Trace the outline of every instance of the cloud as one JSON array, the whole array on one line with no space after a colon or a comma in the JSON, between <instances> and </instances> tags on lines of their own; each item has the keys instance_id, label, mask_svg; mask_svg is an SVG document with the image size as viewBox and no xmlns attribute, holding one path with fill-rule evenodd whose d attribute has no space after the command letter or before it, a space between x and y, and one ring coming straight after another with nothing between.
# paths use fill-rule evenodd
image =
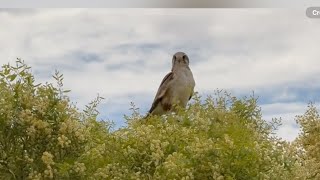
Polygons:
<instances>
[{"instance_id":1,"label":"cloud","mask_svg":"<svg viewBox=\"0 0 320 180\"><path fill-rule=\"evenodd\" d=\"M184 51L190 56L190 65L196 80L196 90L205 95L210 93L217 88L229 90L238 96L249 95L253 90L262 99L261 103L266 110L264 116L268 118L275 116L282 116L292 120L293 114L302 113L291 103L305 104L310 100L320 101L318 92L320 83L318 78L320 74L320 53L317 48L320 41L320 25L317 20L306 18L304 9L39 9L15 10L1 9L0 14L0 63L14 62L16 57L22 58L31 66L39 82L52 82L51 76L56 68L65 75L65 87L72 90L70 96L82 107L95 97L98 93L107 99L102 106L102 116L115 118L117 122L123 121L120 115L128 112L130 100L134 102L140 107L143 113L147 111L162 79L170 70L172 54L178 51ZM280 135L297 130L290 122L280 130ZM279 107L279 103L288 103L289 110L286 104Z\"/></svg>"}]
</instances>

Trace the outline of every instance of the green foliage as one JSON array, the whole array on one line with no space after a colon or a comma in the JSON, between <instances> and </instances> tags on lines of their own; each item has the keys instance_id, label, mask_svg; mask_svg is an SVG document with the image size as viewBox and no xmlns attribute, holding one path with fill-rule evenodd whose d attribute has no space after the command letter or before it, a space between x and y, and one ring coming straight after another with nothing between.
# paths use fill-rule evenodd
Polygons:
<instances>
[{"instance_id":1,"label":"green foliage","mask_svg":"<svg viewBox=\"0 0 320 180\"><path fill-rule=\"evenodd\" d=\"M303 174L301 177L301 172L299 177L306 179L320 179L320 116L318 111L312 102L308 107L308 110L302 115L297 117L297 121L301 126L301 133L297 141L299 150L299 154L301 158L300 160L301 170Z\"/></svg>"},{"instance_id":2,"label":"green foliage","mask_svg":"<svg viewBox=\"0 0 320 180\"><path fill-rule=\"evenodd\" d=\"M73 166L76 166L76 160L85 152L91 138L91 128L98 128L103 126L103 122L95 122L95 115L78 112L76 108L72 106L68 98L64 93L62 81L63 77L58 72L53 76L57 81L58 87L55 87L51 84L36 84L28 66L18 59L16 66L4 65L0 73L0 141L0 179L25 179L62 178L78 176L75 172L71 171ZM108 131L104 129L100 133ZM94 119L94 123L89 119ZM91 107L88 106L89 112Z\"/></svg>"},{"instance_id":3,"label":"green foliage","mask_svg":"<svg viewBox=\"0 0 320 180\"><path fill-rule=\"evenodd\" d=\"M83 112L79 111L70 101L66 93L70 91L63 89L63 76L57 71L53 77L57 82L56 86L49 84L36 84L30 68L25 63L18 59L15 66L3 65L0 74L0 179L218 179L222 180L237 179L241 180L254 179L319 179L320 159L320 138L319 134L320 120L317 110L312 104L304 115L297 117L297 122L301 124L302 130L299 139L290 144L273 136L275 130L281 125L277 119L270 123L263 120L260 108L254 95L239 99L226 92L217 90L213 97L207 97L204 102L200 102L201 97L196 94L192 102L187 109L178 109L178 113L161 116L154 116L144 119L132 102L132 115L126 117L128 126L115 131L110 131L110 123L96 120L98 115L97 106L103 98L99 96L90 103Z\"/></svg>"},{"instance_id":4,"label":"green foliage","mask_svg":"<svg viewBox=\"0 0 320 180\"><path fill-rule=\"evenodd\" d=\"M278 147L282 143L270 136L272 126L261 119L260 109L256 104L256 99L252 97L239 100L229 94L218 91L214 99L209 97L202 105L199 95L194 97L195 102L189 107L187 111L182 110L175 115L170 115L163 117L152 117L146 121L141 121L140 116L130 118L128 127L116 132L115 137L117 141L121 146L117 151L119 154L113 158L122 158L115 162L122 162L120 167L118 164L108 164L104 170L105 178L111 178L118 177L119 173L126 174L122 177L129 177L133 175L132 179L138 178L147 179L149 178L154 179L263 179L267 178L285 179L289 176L283 176L289 174L290 168L284 165L286 161L292 161L289 157L283 157L282 149ZM108 171L112 168L117 169L117 171Z\"/></svg>"}]
</instances>

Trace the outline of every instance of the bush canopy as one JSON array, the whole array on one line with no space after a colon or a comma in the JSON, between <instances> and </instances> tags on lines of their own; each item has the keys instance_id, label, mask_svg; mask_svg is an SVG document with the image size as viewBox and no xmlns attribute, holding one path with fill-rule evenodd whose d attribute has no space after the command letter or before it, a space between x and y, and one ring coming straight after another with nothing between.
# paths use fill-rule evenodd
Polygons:
<instances>
[{"instance_id":1,"label":"bush canopy","mask_svg":"<svg viewBox=\"0 0 320 180\"><path fill-rule=\"evenodd\" d=\"M52 77L58 82L54 85L49 83L37 84L29 66L18 59L14 67L9 64L3 65L0 74L0 179L175 179L209 179L228 180L235 179L239 180L262 179L320 179L320 116L314 104L309 104L308 109L303 115L297 116L296 120L302 129L298 138L292 142L286 142L275 136L275 131L282 124L278 118L269 123L262 119L261 109L257 103L257 98L253 96L238 98L225 91L218 90L211 96L203 98L196 94L186 109L179 109L177 113L160 116L152 116L145 120L132 103L132 114L124 117L127 121L127 126L116 130L111 130L112 125L109 121L97 120L98 112L97 107L101 100L99 96L86 106L85 110L81 111L72 103L67 95L68 91L63 88L63 76L57 71Z\"/></svg>"}]
</instances>

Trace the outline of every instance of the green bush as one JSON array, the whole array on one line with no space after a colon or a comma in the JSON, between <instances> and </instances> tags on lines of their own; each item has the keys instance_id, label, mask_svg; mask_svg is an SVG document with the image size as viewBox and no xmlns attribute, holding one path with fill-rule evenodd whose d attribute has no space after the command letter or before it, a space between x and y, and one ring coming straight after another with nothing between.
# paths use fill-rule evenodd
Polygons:
<instances>
[{"instance_id":1,"label":"green bush","mask_svg":"<svg viewBox=\"0 0 320 180\"><path fill-rule=\"evenodd\" d=\"M297 116L297 121L301 126L301 131L300 135L297 139L297 145L300 164L298 172L300 172L296 176L302 179L320 179L320 118L319 113L315 106L311 103L308 107L308 110L303 115Z\"/></svg>"},{"instance_id":2,"label":"green bush","mask_svg":"<svg viewBox=\"0 0 320 180\"><path fill-rule=\"evenodd\" d=\"M36 84L33 76L30 72L30 67L18 60L16 66L4 65L0 73L0 168L0 179L25 179L68 178L81 176L80 172L82 165L77 162L78 158L83 155L90 146L97 141L91 139L97 136L107 136L108 132L103 122L98 122L95 120L97 114L94 109L99 99L93 102L91 106L87 106L86 113L80 113L70 102L64 91L62 82L63 78L57 71L54 77L57 81L57 88L50 84ZM79 173L77 171L80 167Z\"/></svg>"},{"instance_id":3,"label":"green bush","mask_svg":"<svg viewBox=\"0 0 320 180\"><path fill-rule=\"evenodd\" d=\"M144 120L138 109L132 104L132 115L126 117L128 126L114 131L110 131L110 123L96 120L99 113L96 109L102 97L98 97L89 104L83 112L77 109L70 101L66 94L68 91L63 89L62 76L57 71L53 77L57 80L57 85L49 84L36 84L29 67L18 59L16 66L4 65L0 73L0 179L218 179L222 180L237 179L241 180L256 179L319 179L320 143L319 131L320 119L315 107L311 106L305 114L297 118L297 122L302 126L302 133L296 141L289 143L275 137L273 132L279 127L280 123L277 119L269 123L262 119L261 110L254 96L246 97L239 99L224 91L218 91L211 97L207 97L203 103L197 93L186 110L181 109L176 113L163 116L153 116Z\"/></svg>"}]
</instances>

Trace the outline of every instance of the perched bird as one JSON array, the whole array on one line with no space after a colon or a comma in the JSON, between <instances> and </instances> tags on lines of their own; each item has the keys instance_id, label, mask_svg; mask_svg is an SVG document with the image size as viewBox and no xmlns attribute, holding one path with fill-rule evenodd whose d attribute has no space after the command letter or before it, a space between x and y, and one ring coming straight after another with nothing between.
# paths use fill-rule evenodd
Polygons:
<instances>
[{"instance_id":1,"label":"perched bird","mask_svg":"<svg viewBox=\"0 0 320 180\"><path fill-rule=\"evenodd\" d=\"M162 81L159 87L151 107L146 117L150 115L160 115L164 114L169 111L174 111L174 106L176 105L185 108L188 102L191 98L193 94L195 85L195 81L194 80L193 75L189 67L189 59L187 55L183 52L178 52L173 55L172 62L172 67L171 72L166 75Z\"/></svg>"}]
</instances>

